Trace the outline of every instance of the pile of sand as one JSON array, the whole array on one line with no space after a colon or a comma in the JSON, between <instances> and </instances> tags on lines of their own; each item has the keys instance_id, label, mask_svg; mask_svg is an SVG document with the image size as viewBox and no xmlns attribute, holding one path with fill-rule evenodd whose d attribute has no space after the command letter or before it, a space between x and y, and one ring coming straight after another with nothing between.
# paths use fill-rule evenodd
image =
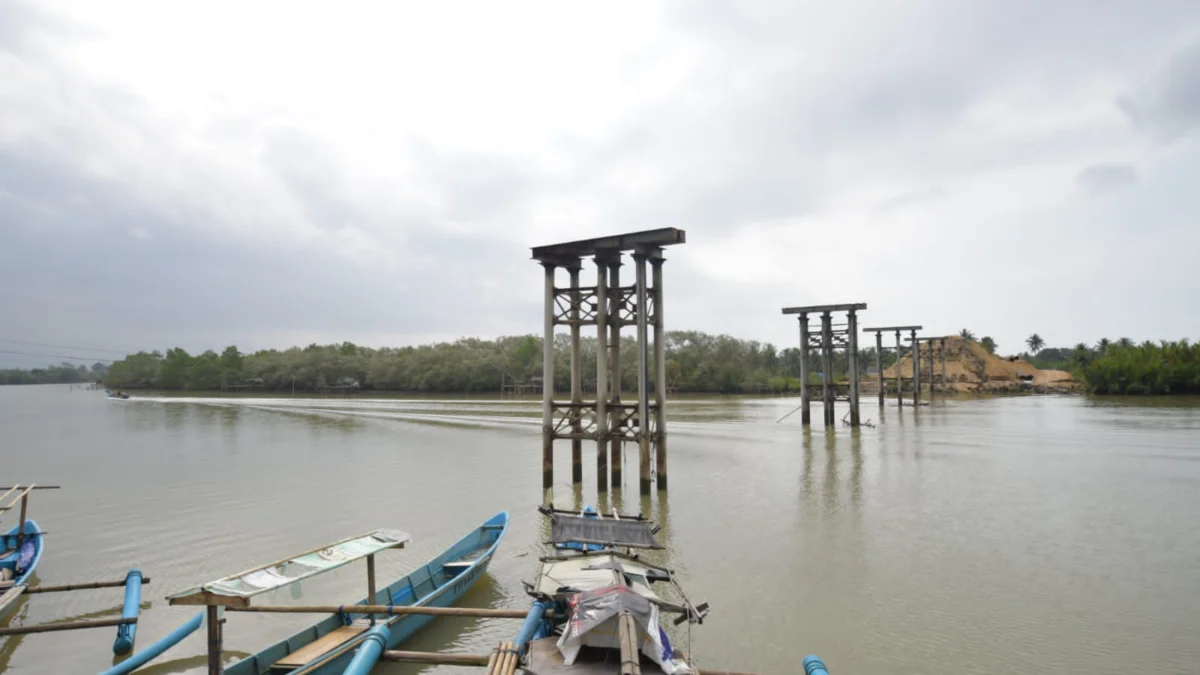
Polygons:
<instances>
[{"instance_id":1,"label":"pile of sand","mask_svg":"<svg viewBox=\"0 0 1200 675\"><path fill-rule=\"evenodd\" d=\"M956 336L949 336L944 339L946 384L956 389L967 390L1021 384L1023 377L1032 376L1031 384L1070 388L1077 385L1069 373L1057 370L1040 370L1025 360L1018 358L1014 360L990 354L979 343ZM922 343L920 347L921 378L927 381L929 372L929 358L933 353L935 378L940 382L942 370L941 348L927 343ZM912 358L906 355L899 364L902 379L912 379ZM896 376L896 365L884 370L884 377L893 380Z\"/></svg>"}]
</instances>

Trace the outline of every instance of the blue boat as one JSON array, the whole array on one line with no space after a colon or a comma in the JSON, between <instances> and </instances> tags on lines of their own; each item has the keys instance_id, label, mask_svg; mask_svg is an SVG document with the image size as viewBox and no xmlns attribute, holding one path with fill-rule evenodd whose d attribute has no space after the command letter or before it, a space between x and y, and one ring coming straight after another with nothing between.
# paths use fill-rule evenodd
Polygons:
<instances>
[{"instance_id":1,"label":"blue boat","mask_svg":"<svg viewBox=\"0 0 1200 675\"><path fill-rule=\"evenodd\" d=\"M353 658L356 650L380 631L370 632L375 625L387 626L385 648L393 648L417 632L435 617L428 615L405 614L377 616L353 611L356 605L450 607L484 574L508 526L509 517L506 511L495 515L423 566L353 604L341 606L321 620L291 636L224 668L225 675L264 675L268 673L296 675L340 675ZM208 605L210 664L220 660L220 622L211 627L220 607L230 611L293 611L288 607L251 607L252 596L291 584L365 557L367 561L368 589L374 589L374 553L401 547L409 540L406 534L392 530L379 530L205 584L167 598L172 605Z\"/></svg>"},{"instance_id":2,"label":"blue boat","mask_svg":"<svg viewBox=\"0 0 1200 675\"><path fill-rule=\"evenodd\" d=\"M25 589L41 558L44 547L44 539L41 528L32 519L26 519L23 526L24 537L17 536L22 530L22 525L18 524L0 536L0 620L14 608Z\"/></svg>"}]
</instances>

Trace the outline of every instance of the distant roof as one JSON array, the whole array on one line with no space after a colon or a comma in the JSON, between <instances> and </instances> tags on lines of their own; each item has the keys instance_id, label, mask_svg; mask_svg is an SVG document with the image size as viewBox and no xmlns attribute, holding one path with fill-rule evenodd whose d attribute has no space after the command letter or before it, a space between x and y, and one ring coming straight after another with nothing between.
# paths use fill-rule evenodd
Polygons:
<instances>
[{"instance_id":1,"label":"distant roof","mask_svg":"<svg viewBox=\"0 0 1200 675\"><path fill-rule=\"evenodd\" d=\"M547 543L562 543L575 542L654 549L663 548L654 538L648 521L603 519L551 514L551 536Z\"/></svg>"}]
</instances>

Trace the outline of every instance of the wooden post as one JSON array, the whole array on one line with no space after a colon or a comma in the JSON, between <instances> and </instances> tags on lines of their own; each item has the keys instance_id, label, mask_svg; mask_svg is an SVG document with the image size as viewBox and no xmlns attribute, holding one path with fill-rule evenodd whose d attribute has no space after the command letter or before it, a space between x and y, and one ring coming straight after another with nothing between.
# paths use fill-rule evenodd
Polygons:
<instances>
[{"instance_id":1,"label":"wooden post","mask_svg":"<svg viewBox=\"0 0 1200 675\"><path fill-rule=\"evenodd\" d=\"M582 484L582 422L581 417L582 389L580 329L580 307L581 297L579 287L580 265L577 261L569 270L571 287L570 336L571 399L573 404L572 417L572 484Z\"/></svg>"},{"instance_id":2,"label":"wooden post","mask_svg":"<svg viewBox=\"0 0 1200 675\"><path fill-rule=\"evenodd\" d=\"M848 335L848 365L849 377L850 421L852 427L858 427L860 423L859 394L858 353L858 332L856 311L852 309L848 311L847 323Z\"/></svg>"},{"instance_id":3,"label":"wooden post","mask_svg":"<svg viewBox=\"0 0 1200 675\"><path fill-rule=\"evenodd\" d=\"M920 354L919 343L917 339L915 330L911 330L911 335L912 342L913 378L914 381L913 404L915 408L919 405L920 393Z\"/></svg>"},{"instance_id":4,"label":"wooden post","mask_svg":"<svg viewBox=\"0 0 1200 675\"><path fill-rule=\"evenodd\" d=\"M624 292L620 284L621 257L618 253L610 263L610 286L609 291L612 298L610 317L610 336L612 360L610 364L611 370L610 383L612 404L621 404L622 377L620 353L621 343L622 309L624 305ZM623 469L622 465L623 443L619 434L614 434L611 440L609 462L611 473L611 482L613 489L621 489L623 485ZM621 415L620 409L615 409L609 413L613 417Z\"/></svg>"},{"instance_id":5,"label":"wooden post","mask_svg":"<svg viewBox=\"0 0 1200 675\"><path fill-rule=\"evenodd\" d=\"M222 675L223 671L222 654L222 639L221 628L218 617L218 606L211 605L206 607L208 659L208 675Z\"/></svg>"},{"instance_id":6,"label":"wooden post","mask_svg":"<svg viewBox=\"0 0 1200 675\"><path fill-rule=\"evenodd\" d=\"M666 379L664 316L662 284L663 280L662 267L664 260L659 255L651 259L654 303L654 351L655 373L656 475L658 490L667 490L667 437L665 421L666 397L667 384Z\"/></svg>"},{"instance_id":7,"label":"wooden post","mask_svg":"<svg viewBox=\"0 0 1200 675\"><path fill-rule=\"evenodd\" d=\"M366 558L367 579L368 591L368 600L367 604L372 605L376 603L376 588L375 565L374 554L369 554ZM375 617L373 614L370 618L371 626L375 625Z\"/></svg>"},{"instance_id":8,"label":"wooden post","mask_svg":"<svg viewBox=\"0 0 1200 675\"><path fill-rule=\"evenodd\" d=\"M835 423L833 396L833 388L830 381L832 376L832 325L830 312L826 311L822 315L822 366L823 370L822 385L824 423L826 427L832 427Z\"/></svg>"},{"instance_id":9,"label":"wooden post","mask_svg":"<svg viewBox=\"0 0 1200 675\"><path fill-rule=\"evenodd\" d=\"M28 490L21 498L20 517L17 539L17 550L19 552L23 544L27 519Z\"/></svg>"},{"instance_id":10,"label":"wooden post","mask_svg":"<svg viewBox=\"0 0 1200 675\"><path fill-rule=\"evenodd\" d=\"M545 297L543 359L543 464L542 469L544 490L549 489L553 486L553 442L554 438L553 415L554 365L554 323L555 301L555 265L551 263L543 263L545 270Z\"/></svg>"},{"instance_id":11,"label":"wooden post","mask_svg":"<svg viewBox=\"0 0 1200 675\"><path fill-rule=\"evenodd\" d=\"M901 332L898 329L895 333L896 341L896 385L897 391L898 407L903 407L902 376L901 360L903 355L902 348Z\"/></svg>"},{"instance_id":12,"label":"wooden post","mask_svg":"<svg viewBox=\"0 0 1200 675\"><path fill-rule=\"evenodd\" d=\"M879 405L882 409L885 404L885 386L883 372L882 347L882 331L876 331L876 363L877 367L878 399Z\"/></svg>"},{"instance_id":13,"label":"wooden post","mask_svg":"<svg viewBox=\"0 0 1200 675\"><path fill-rule=\"evenodd\" d=\"M636 313L638 356L638 422L639 484L641 494L650 494L652 485L650 451L648 384L648 329L647 302L648 298L646 272L646 254L638 249L633 255L635 263L637 304Z\"/></svg>"},{"instance_id":14,"label":"wooden post","mask_svg":"<svg viewBox=\"0 0 1200 675\"><path fill-rule=\"evenodd\" d=\"M597 270L596 305L596 320L597 330L596 353L597 364L596 385L596 437L597 487L599 494L608 490L608 466L607 459L608 433L610 426L607 403L610 395L608 377L608 352L609 294L607 281L608 267L607 258L598 254L594 258Z\"/></svg>"}]
</instances>

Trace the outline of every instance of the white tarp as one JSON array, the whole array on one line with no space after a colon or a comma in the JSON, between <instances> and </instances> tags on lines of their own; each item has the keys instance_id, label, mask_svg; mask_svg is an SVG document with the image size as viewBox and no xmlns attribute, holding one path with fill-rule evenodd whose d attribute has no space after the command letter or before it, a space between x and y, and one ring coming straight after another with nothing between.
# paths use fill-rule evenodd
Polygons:
<instances>
[{"instance_id":1,"label":"white tarp","mask_svg":"<svg viewBox=\"0 0 1200 675\"><path fill-rule=\"evenodd\" d=\"M569 616L557 645L566 665L573 665L582 646L615 649L620 649L618 622L618 616L625 611L634 617L638 630L637 641L641 652L660 666L667 675L683 674L692 672L684 662L675 658L669 639L659 622L659 610L657 606L625 586L616 585L572 594L569 599Z\"/></svg>"}]
</instances>

